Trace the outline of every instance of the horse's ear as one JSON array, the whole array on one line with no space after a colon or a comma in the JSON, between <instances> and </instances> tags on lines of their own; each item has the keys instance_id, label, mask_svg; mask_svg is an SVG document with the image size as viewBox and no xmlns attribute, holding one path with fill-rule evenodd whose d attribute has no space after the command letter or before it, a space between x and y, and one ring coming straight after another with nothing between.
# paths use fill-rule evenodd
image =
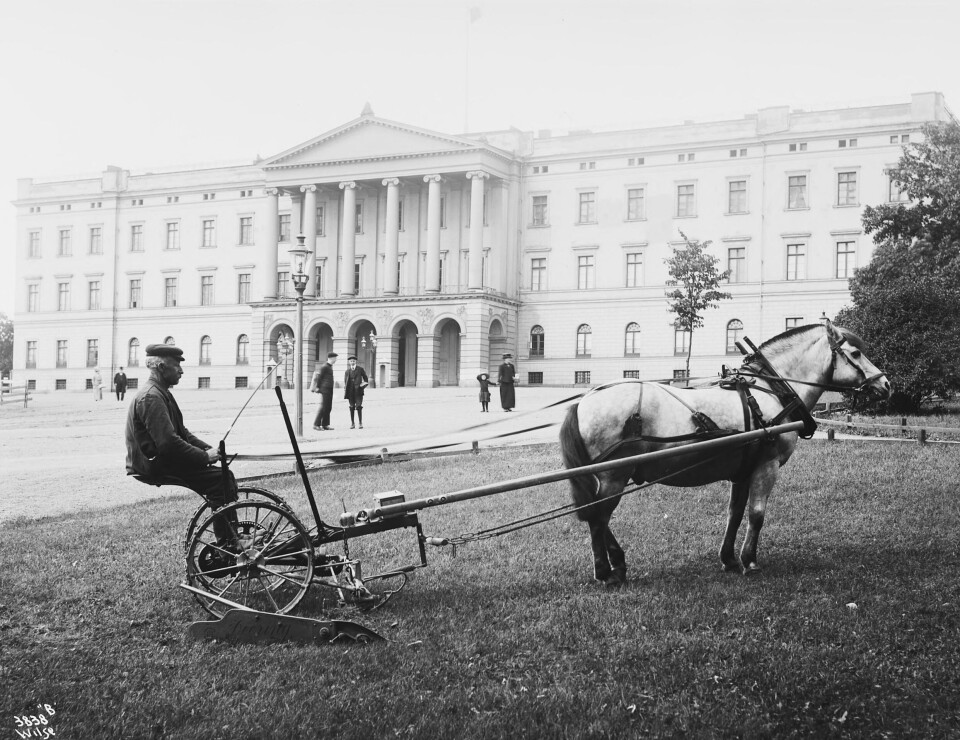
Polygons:
<instances>
[{"instance_id":1,"label":"horse's ear","mask_svg":"<svg viewBox=\"0 0 960 740\"><path fill-rule=\"evenodd\" d=\"M825 319L824 324L826 329L827 335L833 343L843 340L843 335L837 327L828 319Z\"/></svg>"}]
</instances>

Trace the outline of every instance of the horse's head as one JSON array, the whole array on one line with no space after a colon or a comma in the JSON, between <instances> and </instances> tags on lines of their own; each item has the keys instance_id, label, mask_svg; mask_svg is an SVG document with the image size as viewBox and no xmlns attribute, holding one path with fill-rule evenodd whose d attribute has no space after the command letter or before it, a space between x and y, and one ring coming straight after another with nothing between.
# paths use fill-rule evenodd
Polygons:
<instances>
[{"instance_id":1,"label":"horse's head","mask_svg":"<svg viewBox=\"0 0 960 740\"><path fill-rule=\"evenodd\" d=\"M864 355L864 344L861 338L849 330L838 327L827 321L825 325L826 329L826 336L831 352L831 384L846 387L856 392L862 392L881 399L888 398L891 392L891 386L885 375Z\"/></svg>"}]
</instances>

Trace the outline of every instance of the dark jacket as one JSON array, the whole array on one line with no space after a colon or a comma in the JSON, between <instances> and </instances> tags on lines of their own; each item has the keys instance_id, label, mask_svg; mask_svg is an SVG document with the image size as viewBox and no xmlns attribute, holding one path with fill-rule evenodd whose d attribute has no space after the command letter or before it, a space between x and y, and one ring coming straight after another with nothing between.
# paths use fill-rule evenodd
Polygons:
<instances>
[{"instance_id":1,"label":"dark jacket","mask_svg":"<svg viewBox=\"0 0 960 740\"><path fill-rule=\"evenodd\" d=\"M126 465L127 473L148 476L154 476L204 468L209 465L208 450L210 446L189 432L184 425L182 413L169 390L162 388L152 376L139 392L129 408L125 435L127 450Z\"/></svg>"},{"instance_id":2,"label":"dark jacket","mask_svg":"<svg viewBox=\"0 0 960 740\"><path fill-rule=\"evenodd\" d=\"M324 362L315 372L312 378L310 391L317 390L322 393L327 392L333 392L334 384L333 366L328 362Z\"/></svg>"},{"instance_id":3,"label":"dark jacket","mask_svg":"<svg viewBox=\"0 0 960 740\"><path fill-rule=\"evenodd\" d=\"M356 369L346 369L344 377L344 386L345 390L344 397L352 403L361 403L363 398L365 386L368 382L368 378L366 372L361 366L357 365Z\"/></svg>"},{"instance_id":4,"label":"dark jacket","mask_svg":"<svg viewBox=\"0 0 960 740\"><path fill-rule=\"evenodd\" d=\"M127 386L127 376L123 373L118 372L114 378L114 385L117 391L125 391Z\"/></svg>"}]
</instances>

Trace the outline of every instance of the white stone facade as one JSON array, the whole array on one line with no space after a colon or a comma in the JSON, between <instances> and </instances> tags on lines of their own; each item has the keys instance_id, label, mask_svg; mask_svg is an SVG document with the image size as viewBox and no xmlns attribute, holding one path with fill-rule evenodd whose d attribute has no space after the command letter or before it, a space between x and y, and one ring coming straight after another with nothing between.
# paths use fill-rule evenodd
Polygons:
<instances>
[{"instance_id":1,"label":"white stone facade","mask_svg":"<svg viewBox=\"0 0 960 740\"><path fill-rule=\"evenodd\" d=\"M496 369L503 351L515 354L520 383L596 384L624 377L667 378L684 366L665 301L666 258L682 236L710 241L724 268L735 268L728 290L734 297L706 315L706 326L693 334L692 375L712 375L728 362L728 337L745 334L758 342L787 328L832 315L848 301L847 278L870 259L873 244L860 230L861 207L898 198L887 173L923 123L951 118L940 93L922 93L903 104L813 112L770 107L740 120L602 133L534 134L515 130L454 137L378 118L368 109L356 120L269 159L241 166L138 174L110 166L99 178L49 182L21 181L18 200L14 375L41 390L83 390L97 364L108 380L121 365L131 378L144 378L143 349L168 337L185 351L193 382L221 388L256 384L277 352L277 340L297 332L289 250L301 233L310 252L304 307L305 378L328 350L359 355L375 386L473 384L481 369ZM287 383L294 378L291 355L282 368Z\"/></svg>"}]
</instances>

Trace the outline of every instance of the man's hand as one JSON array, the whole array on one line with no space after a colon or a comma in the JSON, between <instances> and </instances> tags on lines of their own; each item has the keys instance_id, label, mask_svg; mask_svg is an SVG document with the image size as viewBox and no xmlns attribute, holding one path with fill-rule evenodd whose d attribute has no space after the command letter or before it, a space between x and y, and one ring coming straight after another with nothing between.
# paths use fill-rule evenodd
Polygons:
<instances>
[{"instance_id":1,"label":"man's hand","mask_svg":"<svg viewBox=\"0 0 960 740\"><path fill-rule=\"evenodd\" d=\"M208 458L208 462L211 464L215 463L219 461L219 454L217 448L211 448L207 450Z\"/></svg>"}]
</instances>

